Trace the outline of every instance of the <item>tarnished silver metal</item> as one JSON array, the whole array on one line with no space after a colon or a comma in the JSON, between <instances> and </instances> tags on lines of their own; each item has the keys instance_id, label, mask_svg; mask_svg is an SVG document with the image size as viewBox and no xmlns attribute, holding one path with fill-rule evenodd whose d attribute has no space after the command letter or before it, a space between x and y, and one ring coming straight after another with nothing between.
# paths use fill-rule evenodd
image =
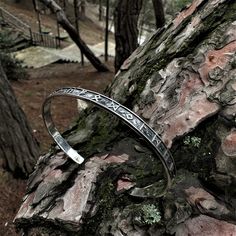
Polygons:
<instances>
[{"instance_id":1,"label":"tarnished silver metal","mask_svg":"<svg viewBox=\"0 0 236 236\"><path fill-rule=\"evenodd\" d=\"M67 96L76 98L91 102L96 105L117 116L136 132L138 134L144 138L150 145L163 164L167 177L167 187L170 186L172 178L175 176L175 164L172 156L170 152L161 139L159 135L138 116L133 112L124 106L113 100L103 95L93 91L87 90L80 88L76 88L73 87L69 88L62 88L57 90L48 96L45 101L43 105L43 117L45 125L47 128L49 133L61 149L73 160L80 165L84 160L84 159L78 152L73 149L61 135L55 126L52 119L50 108L51 104L51 100L55 97L62 96Z\"/></svg>"}]
</instances>

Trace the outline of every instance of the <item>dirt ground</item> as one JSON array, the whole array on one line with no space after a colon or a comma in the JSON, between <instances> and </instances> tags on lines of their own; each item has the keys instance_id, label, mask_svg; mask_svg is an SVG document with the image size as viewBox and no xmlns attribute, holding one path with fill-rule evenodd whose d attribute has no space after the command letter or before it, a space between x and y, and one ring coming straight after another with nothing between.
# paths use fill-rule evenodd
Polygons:
<instances>
[{"instance_id":1,"label":"dirt ground","mask_svg":"<svg viewBox=\"0 0 236 236\"><path fill-rule=\"evenodd\" d=\"M47 95L58 88L71 86L76 87L80 87L97 91L102 92L105 87L109 84L114 76L112 58L107 64L111 71L106 73L98 73L89 63L83 67L79 64L68 63L64 64L55 63L39 69L28 69L29 77L27 80L16 81L12 82L12 85L19 103L25 112L34 134L40 144L41 154L46 153L52 142L52 140L48 134L42 120L41 110L42 104ZM12 222L16 213L21 205L22 198L25 192L26 180L21 180L15 179L8 173L0 168L0 236L14 236L19 234L15 232L14 226ZM53 110L53 117L59 130L64 130L69 127L71 121L74 121L77 114L77 101L72 99L70 100L64 98L56 101L52 106ZM29 6L26 1L22 2L26 4L17 4L10 0L0 0L0 6L7 10L32 27L33 31L38 31L38 25L35 12L32 10L32 6ZM80 22L80 29L81 35L85 42L92 45L104 41L104 33L102 28L89 19ZM53 17L45 16L41 16L43 27L50 29L52 33L56 34L57 28L56 22ZM65 45L71 43L68 39ZM114 39L113 34L109 40Z\"/></svg>"},{"instance_id":2,"label":"dirt ground","mask_svg":"<svg viewBox=\"0 0 236 236\"><path fill-rule=\"evenodd\" d=\"M37 16L33 9L31 5L26 5L31 1L25 0L22 3L14 3L10 0L0 0L0 7L2 7L9 12L31 27L34 32L39 32L39 25L37 20ZM94 13L88 7L86 15L89 17L79 21L80 36L87 44L92 45L97 44L104 41L105 32L102 28L98 23L98 19L96 22L96 17L93 16L93 21L90 16ZM56 20L54 15L40 15L42 30L47 29L52 35L57 36L57 25ZM69 37L64 40L66 41L61 41L61 46L68 46L72 42ZM68 7L67 15L70 14L69 20L74 21L73 16L73 8L71 9ZM109 41L114 42L114 36L111 32L109 35ZM61 33L65 34L65 31L59 26ZM106 25L102 22L103 27Z\"/></svg>"},{"instance_id":3,"label":"dirt ground","mask_svg":"<svg viewBox=\"0 0 236 236\"><path fill-rule=\"evenodd\" d=\"M56 89L63 87L80 87L97 91L102 92L103 90L112 79L114 75L113 72L102 73L98 73L92 66L88 64L83 67L79 64L67 63L69 64L52 64L42 68L29 70L30 77L28 80L12 82L15 93L21 106L27 115L36 138L39 140L42 152L48 149L51 140L44 126L41 113L41 107L47 95ZM77 110L77 104L76 99L64 98L56 100L52 107L53 111L53 117L58 127L64 130L69 127L70 122L76 118ZM109 66L112 72L112 61L110 61Z\"/></svg>"}]
</instances>

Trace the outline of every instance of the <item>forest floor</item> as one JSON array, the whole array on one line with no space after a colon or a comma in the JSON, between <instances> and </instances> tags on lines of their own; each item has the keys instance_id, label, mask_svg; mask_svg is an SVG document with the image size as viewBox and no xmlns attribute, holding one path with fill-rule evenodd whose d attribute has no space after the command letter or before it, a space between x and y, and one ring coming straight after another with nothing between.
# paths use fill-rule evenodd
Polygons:
<instances>
[{"instance_id":1,"label":"forest floor","mask_svg":"<svg viewBox=\"0 0 236 236\"><path fill-rule=\"evenodd\" d=\"M80 87L97 91L101 93L111 81L114 76L113 67L113 58L107 64L111 71L106 73L99 73L88 63L83 66L73 63L57 63L36 69L26 69L30 77L26 80L16 81L12 82L12 86L15 92L18 102L25 112L34 134L40 144L41 154L45 153L49 148L52 141L44 126L41 113L41 109L43 102L47 95L58 88L65 87ZM1 192L0 197L0 235L7 236L14 236L19 234L15 232L14 226L12 222L21 204L22 198L25 192L26 180L15 179L6 171L0 169L0 188ZM77 105L76 100L62 99L53 103L53 116L56 121L56 126L63 130L69 127L70 122L74 120L77 112ZM87 43L90 44L102 42L102 37L103 33L102 29L91 21L87 20L81 24L81 33ZM7 4L1 1L0 6L4 6L7 10L28 22L37 22L32 20L35 16L32 11L19 7L15 4ZM45 17L44 21L47 27L56 28L55 22L52 19Z\"/></svg>"}]
</instances>

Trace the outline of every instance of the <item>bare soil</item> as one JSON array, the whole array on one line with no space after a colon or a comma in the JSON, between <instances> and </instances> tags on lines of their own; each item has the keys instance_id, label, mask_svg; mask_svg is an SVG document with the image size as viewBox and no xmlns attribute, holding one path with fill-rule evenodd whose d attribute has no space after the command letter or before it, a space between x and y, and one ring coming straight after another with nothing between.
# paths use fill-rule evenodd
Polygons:
<instances>
[{"instance_id":1,"label":"bare soil","mask_svg":"<svg viewBox=\"0 0 236 236\"><path fill-rule=\"evenodd\" d=\"M49 145L52 141L47 132L44 126L41 113L41 109L43 102L48 95L56 89L63 87L80 87L100 92L105 88L112 79L114 75L113 72L102 73L98 73L92 66L88 64L83 67L78 64L53 64L39 69L29 70L30 77L28 80L12 82L15 93L21 106L27 115L33 131L40 144L42 151L46 151L49 147ZM62 99L58 99L53 106L53 116L58 127L64 130L69 127L71 121L76 118L77 112L77 103L75 99L68 99L64 98ZM112 61L109 66L112 71Z\"/></svg>"}]
</instances>

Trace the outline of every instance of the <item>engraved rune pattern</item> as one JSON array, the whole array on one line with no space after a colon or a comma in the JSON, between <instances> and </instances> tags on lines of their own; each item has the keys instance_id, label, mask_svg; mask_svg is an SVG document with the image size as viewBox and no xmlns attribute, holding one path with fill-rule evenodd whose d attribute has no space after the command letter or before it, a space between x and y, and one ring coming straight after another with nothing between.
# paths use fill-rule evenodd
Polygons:
<instances>
[{"instance_id":1,"label":"engraved rune pattern","mask_svg":"<svg viewBox=\"0 0 236 236\"><path fill-rule=\"evenodd\" d=\"M164 157L164 159L170 170L171 168L171 171L174 167L174 164L171 158L171 156L169 152L170 151L167 151Z\"/></svg>"},{"instance_id":2,"label":"engraved rune pattern","mask_svg":"<svg viewBox=\"0 0 236 236\"><path fill-rule=\"evenodd\" d=\"M57 142L57 143L60 147L64 147L66 150L66 152L69 148L66 142L62 137L59 132L56 132L54 136L53 137Z\"/></svg>"},{"instance_id":3,"label":"engraved rune pattern","mask_svg":"<svg viewBox=\"0 0 236 236\"><path fill-rule=\"evenodd\" d=\"M158 151L162 154L160 155L164 155L166 151L166 149L163 143L160 143L158 146Z\"/></svg>"},{"instance_id":4,"label":"engraved rune pattern","mask_svg":"<svg viewBox=\"0 0 236 236\"><path fill-rule=\"evenodd\" d=\"M153 131L148 127L146 126L148 125L144 125L141 127L141 131L149 140L153 140L153 138L155 135L154 131Z\"/></svg>"},{"instance_id":5,"label":"engraved rune pattern","mask_svg":"<svg viewBox=\"0 0 236 236\"><path fill-rule=\"evenodd\" d=\"M120 107L117 109L117 113L120 114L120 115L128 120L129 120L133 119L133 115L128 111L122 107Z\"/></svg>"},{"instance_id":6,"label":"engraved rune pattern","mask_svg":"<svg viewBox=\"0 0 236 236\"><path fill-rule=\"evenodd\" d=\"M61 95L68 96L76 97L82 99L90 101L96 104L117 115L129 124L131 128L132 128L138 133L143 135L146 139L152 146L166 167L170 176L173 177L175 174L174 161L171 154L164 144L159 136L143 121L135 114L117 102L105 96L92 91L87 90L78 88L63 88L65 89L60 89L52 93L49 97L50 98ZM54 136L55 141L63 148L65 144L64 152L69 147L64 143L61 135L59 134L60 137ZM50 102L46 101L44 111L47 113L50 108ZM46 120L50 120L52 123L51 117L46 114Z\"/></svg>"}]
</instances>

